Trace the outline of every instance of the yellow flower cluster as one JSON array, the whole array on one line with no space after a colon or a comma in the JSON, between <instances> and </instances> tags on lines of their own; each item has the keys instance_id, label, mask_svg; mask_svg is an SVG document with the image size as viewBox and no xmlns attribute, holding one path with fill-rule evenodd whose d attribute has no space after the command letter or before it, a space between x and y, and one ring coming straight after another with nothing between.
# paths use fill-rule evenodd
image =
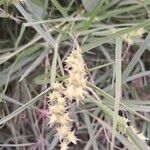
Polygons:
<instances>
[{"instance_id":1,"label":"yellow flower cluster","mask_svg":"<svg viewBox=\"0 0 150 150\"><path fill-rule=\"evenodd\" d=\"M126 34L122 35L122 39L127 42L127 43L132 45L135 39L140 38L141 38L144 32L144 30L145 29L141 28L140 29L130 32Z\"/></svg>"},{"instance_id":2,"label":"yellow flower cluster","mask_svg":"<svg viewBox=\"0 0 150 150\"><path fill-rule=\"evenodd\" d=\"M72 143L76 144L77 139L74 134L74 131L71 129L72 119L70 119L68 109L69 111L69 105L71 104L72 100L76 100L77 104L79 104L79 101L84 98L84 96L86 92L86 81L85 76L86 76L84 63L83 59L81 55L81 50L73 50L69 57L66 60L66 69L69 75L69 76L65 81L64 83L55 83L53 86L53 90L49 95L48 97L49 101L49 110L50 126L55 126L58 134L60 138L61 146L61 150L67 150L68 148L68 144L72 142Z\"/></svg>"},{"instance_id":3,"label":"yellow flower cluster","mask_svg":"<svg viewBox=\"0 0 150 150\"><path fill-rule=\"evenodd\" d=\"M86 77L85 65L81 54L81 50L79 48L78 50L74 50L66 60L65 63L66 61L66 69L69 75L68 79L66 81L67 88L66 89L66 94L68 98L68 99L72 101L74 98L76 101L78 105L79 103L79 101L85 97L83 96L87 93L86 92L85 90L87 86L86 84L86 80L85 75Z\"/></svg>"}]
</instances>

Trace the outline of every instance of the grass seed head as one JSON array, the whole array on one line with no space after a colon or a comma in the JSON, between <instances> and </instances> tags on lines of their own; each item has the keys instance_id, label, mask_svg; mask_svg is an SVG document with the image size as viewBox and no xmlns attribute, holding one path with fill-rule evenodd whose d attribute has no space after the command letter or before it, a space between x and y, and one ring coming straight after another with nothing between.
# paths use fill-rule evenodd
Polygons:
<instances>
[{"instance_id":1,"label":"grass seed head","mask_svg":"<svg viewBox=\"0 0 150 150\"><path fill-rule=\"evenodd\" d=\"M81 54L81 50L79 49L77 50L73 50L72 52L66 60L66 69L69 75L68 79L66 81L66 96L70 99L68 100L72 100L75 99L78 105L81 98L82 99L83 99L85 94L85 90L87 86L86 85L86 78L85 65Z\"/></svg>"},{"instance_id":2,"label":"grass seed head","mask_svg":"<svg viewBox=\"0 0 150 150\"><path fill-rule=\"evenodd\" d=\"M144 30L145 29L141 28L139 29L138 29L134 31L132 31L123 35L122 34L122 39L129 44L132 45L134 41L135 40L142 37L144 32Z\"/></svg>"}]
</instances>

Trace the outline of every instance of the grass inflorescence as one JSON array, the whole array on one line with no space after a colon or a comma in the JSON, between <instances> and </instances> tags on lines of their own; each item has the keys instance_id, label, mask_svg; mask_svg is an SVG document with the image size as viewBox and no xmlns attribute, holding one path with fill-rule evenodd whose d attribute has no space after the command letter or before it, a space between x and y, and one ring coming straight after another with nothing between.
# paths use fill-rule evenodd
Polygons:
<instances>
[{"instance_id":1,"label":"grass inflorescence","mask_svg":"<svg viewBox=\"0 0 150 150\"><path fill-rule=\"evenodd\" d=\"M95 150L135 149L142 150L148 150L150 146L149 140L150 138L150 89L149 85L150 81L150 64L149 60L150 54L150 46L149 48L150 36L149 32L150 26L150 0L135 0L131 1L113 0L83 0L79 1L75 0L67 0L63 1L57 0L1 0L0 3L0 103L0 149L12 150L14 149L33 150L51 150L55 149L68 150L76 149Z\"/></svg>"}]
</instances>

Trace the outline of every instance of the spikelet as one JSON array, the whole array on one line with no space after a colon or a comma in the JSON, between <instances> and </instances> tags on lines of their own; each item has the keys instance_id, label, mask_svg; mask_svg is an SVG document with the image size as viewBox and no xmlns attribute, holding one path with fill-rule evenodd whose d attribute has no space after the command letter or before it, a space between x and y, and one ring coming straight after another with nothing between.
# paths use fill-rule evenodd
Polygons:
<instances>
[{"instance_id":1,"label":"spikelet","mask_svg":"<svg viewBox=\"0 0 150 150\"><path fill-rule=\"evenodd\" d=\"M150 140L144 136L143 132L139 133L139 131L133 126L130 127L132 132L143 142L145 142L146 140ZM127 135L128 140L132 143L134 144L132 145L134 150L139 150L139 148L137 148L137 147L133 142L133 140L130 140L132 139L128 136Z\"/></svg>"},{"instance_id":2,"label":"spikelet","mask_svg":"<svg viewBox=\"0 0 150 150\"><path fill-rule=\"evenodd\" d=\"M62 142L60 146L60 150L67 150L69 148L67 143L63 142Z\"/></svg>"},{"instance_id":3,"label":"spikelet","mask_svg":"<svg viewBox=\"0 0 150 150\"><path fill-rule=\"evenodd\" d=\"M68 79L66 81L66 95L67 97L71 102L74 98L76 101L78 106L80 100L84 98L86 93L86 87L87 89L86 82L86 76L85 65L81 54L81 50L79 49L77 50L73 50L69 57L67 58L65 62L66 62L66 69L69 75Z\"/></svg>"},{"instance_id":4,"label":"spikelet","mask_svg":"<svg viewBox=\"0 0 150 150\"><path fill-rule=\"evenodd\" d=\"M133 44L134 40L135 40L142 37L143 33L144 33L144 29L142 28L139 29L134 31L132 31L126 34L124 34L121 36L124 41L131 45Z\"/></svg>"},{"instance_id":5,"label":"spikelet","mask_svg":"<svg viewBox=\"0 0 150 150\"><path fill-rule=\"evenodd\" d=\"M131 128L134 134L135 133L138 137L138 138L142 140L143 141L145 141L149 139L145 137L143 133L144 132L139 133L136 128L132 126Z\"/></svg>"},{"instance_id":6,"label":"spikelet","mask_svg":"<svg viewBox=\"0 0 150 150\"><path fill-rule=\"evenodd\" d=\"M128 127L127 123L130 122L127 118L120 118L122 119L122 123L123 121L124 123L123 127L121 124L117 124L117 128L121 134L124 134L122 135L126 134L126 130Z\"/></svg>"}]
</instances>

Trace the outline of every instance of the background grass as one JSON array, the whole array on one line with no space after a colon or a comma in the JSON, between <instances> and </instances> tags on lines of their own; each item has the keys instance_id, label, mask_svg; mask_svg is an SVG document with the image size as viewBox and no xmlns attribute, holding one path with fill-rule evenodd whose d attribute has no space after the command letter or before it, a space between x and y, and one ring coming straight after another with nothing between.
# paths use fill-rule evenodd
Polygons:
<instances>
[{"instance_id":1,"label":"background grass","mask_svg":"<svg viewBox=\"0 0 150 150\"><path fill-rule=\"evenodd\" d=\"M70 144L68 149L102 150L125 149L133 150L134 149L145 150L149 149L149 140L144 141L144 135L148 140L150 136L150 65L149 59L150 55L150 37L149 33L150 25L150 0L128 0L124 1L120 0L81 0L67 0L63 1L57 0L27 0L23 3L17 1L7 0L1 0L0 3L0 125L0 149L12 150L11 149L23 150L30 149L48 150L59 149L59 137L55 136L56 131L48 126L49 119L47 117L47 112L48 114L46 95L50 91L52 83L56 81L61 81L65 79L64 60L73 48L80 46L87 69L88 76L88 80L87 84L91 91L79 106L72 104L70 111L71 115L75 121L73 127L76 131L76 136L80 139L77 145ZM136 39L132 46L122 40L121 36L126 33L136 30L144 27L145 32L142 38Z\"/></svg>"}]
</instances>

